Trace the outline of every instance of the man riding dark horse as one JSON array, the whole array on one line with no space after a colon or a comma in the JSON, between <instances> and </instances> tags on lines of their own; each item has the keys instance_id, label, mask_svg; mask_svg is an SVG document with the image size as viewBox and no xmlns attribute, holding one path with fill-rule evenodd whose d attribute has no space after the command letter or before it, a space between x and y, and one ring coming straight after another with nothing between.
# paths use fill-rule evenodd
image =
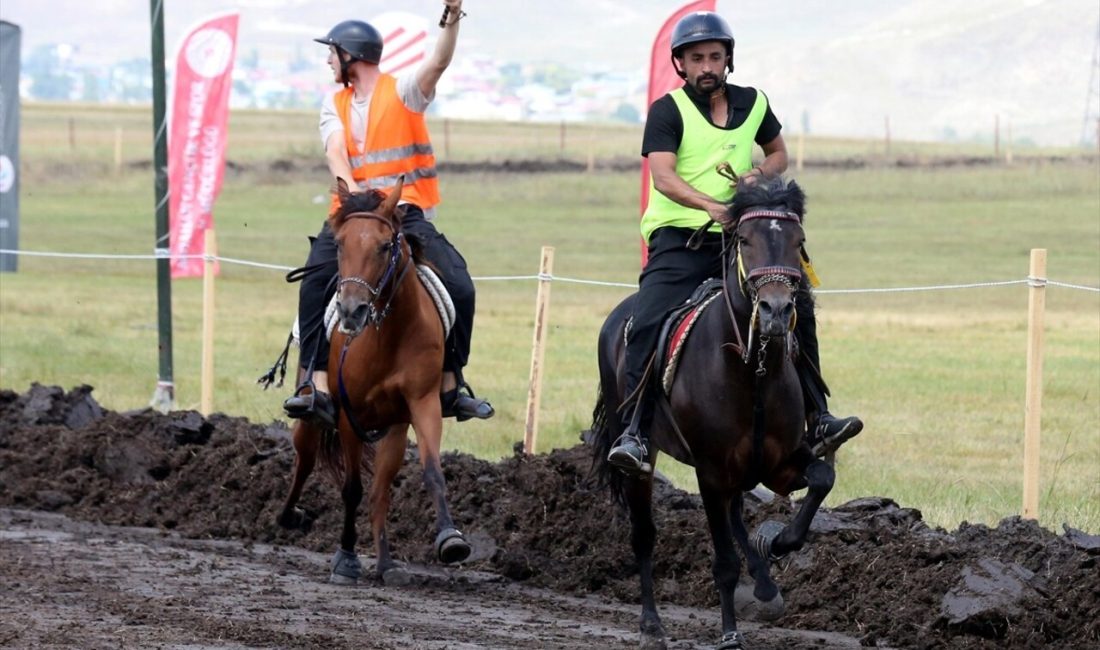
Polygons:
<instances>
[{"instance_id":1,"label":"man riding dark horse","mask_svg":"<svg viewBox=\"0 0 1100 650\"><path fill-rule=\"evenodd\" d=\"M641 222L641 232L648 244L648 261L641 274L626 346L624 403L621 412L623 432L608 455L608 461L628 474L648 472L648 431L653 415L652 379L646 379L646 368L655 347L662 321L672 307L683 302L703 280L721 275L721 228L730 222L728 206L736 189L714 170L723 163L732 169L732 175L748 185L786 171L788 159L780 125L762 91L726 83L726 75L733 70L734 36L725 20L713 12L696 12L683 17L673 30L671 45L673 65L686 83L653 103L647 117L641 153L648 158L651 172L650 201ZM809 283L804 274L798 289L796 334L801 350L796 367L805 396L807 431L805 442L818 457L834 450L861 431L864 423L857 417L838 418L829 413L826 399L830 392L821 376L816 326ZM696 249L685 246L695 230L712 223ZM753 166L753 143L760 145L766 157Z\"/></svg>"}]
</instances>

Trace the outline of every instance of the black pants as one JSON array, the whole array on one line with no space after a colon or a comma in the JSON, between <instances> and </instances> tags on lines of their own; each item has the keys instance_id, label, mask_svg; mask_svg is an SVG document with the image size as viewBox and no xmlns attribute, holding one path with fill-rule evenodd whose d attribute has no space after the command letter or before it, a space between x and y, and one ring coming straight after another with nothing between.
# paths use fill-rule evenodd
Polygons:
<instances>
[{"instance_id":1,"label":"black pants","mask_svg":"<svg viewBox=\"0 0 1100 650\"><path fill-rule=\"evenodd\" d=\"M647 264L640 275L639 286L625 352L624 367L624 395L628 396L638 389L647 362L656 346L662 322L671 310L688 299L695 288L705 280L722 274L722 241L719 233L708 233L697 250L687 249L686 244L694 231L690 229L663 227L653 232L650 238ZM820 369L813 302L809 286L803 277L796 301L797 321L795 333L801 345L803 359L800 366L807 360L816 368ZM825 409L825 387L810 379L816 374L800 367L799 373L807 399L807 411L816 410L822 413ZM652 415L653 399L644 396L639 403L643 433ZM621 414L625 424L630 418L633 410L628 408Z\"/></svg>"},{"instance_id":2,"label":"black pants","mask_svg":"<svg viewBox=\"0 0 1100 650\"><path fill-rule=\"evenodd\" d=\"M412 204L404 204L405 214L402 220L402 231L420 244L424 259L436 269L455 306L456 315L455 322L445 344L444 370L455 373L462 382L462 370L469 360L475 304L475 289L464 258L436 227L425 218L422 209ZM317 271L307 275L302 279L299 296L300 366L308 369L312 363L313 370L327 370L329 346L323 330L324 310L335 291L334 278L338 272L337 253L333 232L326 221L317 237L313 238L306 266L320 265Z\"/></svg>"}]
</instances>

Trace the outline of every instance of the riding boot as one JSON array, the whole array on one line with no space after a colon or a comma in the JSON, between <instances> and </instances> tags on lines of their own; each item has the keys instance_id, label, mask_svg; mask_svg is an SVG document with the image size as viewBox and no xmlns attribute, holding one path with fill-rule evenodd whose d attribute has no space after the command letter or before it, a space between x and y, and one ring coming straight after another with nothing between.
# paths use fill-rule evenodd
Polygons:
<instances>
[{"instance_id":1,"label":"riding boot","mask_svg":"<svg viewBox=\"0 0 1100 650\"><path fill-rule=\"evenodd\" d=\"M796 368L804 396L807 426L805 441L815 456L821 457L838 449L842 444L862 432L863 422L856 416L837 418L828 411L827 398L831 394L821 374L816 331L816 321L813 311L812 299L803 299L806 292L797 303L799 307L795 333L798 339L800 352L796 361Z\"/></svg>"},{"instance_id":2,"label":"riding boot","mask_svg":"<svg viewBox=\"0 0 1100 650\"><path fill-rule=\"evenodd\" d=\"M325 426L334 427L336 423L336 407L330 395L322 391L315 390L311 382L301 385L293 396L284 401L283 407L287 416L296 419L315 419Z\"/></svg>"},{"instance_id":3,"label":"riding boot","mask_svg":"<svg viewBox=\"0 0 1100 650\"><path fill-rule=\"evenodd\" d=\"M609 463L628 475L637 476L651 474L652 466L648 459L648 435L653 413L653 403L644 387L639 392L633 405L628 406L623 413L623 431L609 452L607 459Z\"/></svg>"},{"instance_id":4,"label":"riding boot","mask_svg":"<svg viewBox=\"0 0 1100 650\"><path fill-rule=\"evenodd\" d=\"M489 419L495 414L495 410L487 400L477 397L468 383L462 382L461 386L441 394L442 411L443 417L455 417L456 421L461 422L474 418L481 419Z\"/></svg>"}]
</instances>

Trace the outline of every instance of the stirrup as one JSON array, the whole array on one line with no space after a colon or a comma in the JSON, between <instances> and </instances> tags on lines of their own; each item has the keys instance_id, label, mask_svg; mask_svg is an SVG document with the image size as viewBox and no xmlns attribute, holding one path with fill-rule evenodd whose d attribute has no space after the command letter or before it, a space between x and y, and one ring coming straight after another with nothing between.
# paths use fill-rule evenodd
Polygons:
<instances>
[{"instance_id":1,"label":"stirrup","mask_svg":"<svg viewBox=\"0 0 1100 650\"><path fill-rule=\"evenodd\" d=\"M627 474L635 476L644 475L652 473L652 465L645 460L648 454L646 445L638 435L626 433L619 437L618 443L610 451L607 458L608 463Z\"/></svg>"},{"instance_id":2,"label":"stirrup","mask_svg":"<svg viewBox=\"0 0 1100 650\"><path fill-rule=\"evenodd\" d=\"M471 387L463 381L459 386L441 394L442 410L443 417L455 417L456 421L461 422L474 418L481 419L488 419L495 415L495 410L487 400L476 397Z\"/></svg>"},{"instance_id":3,"label":"stirrup","mask_svg":"<svg viewBox=\"0 0 1100 650\"><path fill-rule=\"evenodd\" d=\"M334 427L336 423L336 412L335 405L330 395L317 389L310 382L300 386L293 396L284 401L283 408L287 416L296 419L305 419L316 418L328 427ZM311 389L310 393L303 394L303 390L307 387Z\"/></svg>"}]
</instances>

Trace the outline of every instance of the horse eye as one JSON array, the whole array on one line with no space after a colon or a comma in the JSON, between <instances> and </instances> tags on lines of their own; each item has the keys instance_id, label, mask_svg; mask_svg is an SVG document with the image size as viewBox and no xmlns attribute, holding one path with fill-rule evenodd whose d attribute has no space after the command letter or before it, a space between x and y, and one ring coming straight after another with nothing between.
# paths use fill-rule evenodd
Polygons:
<instances>
[{"instance_id":1,"label":"horse eye","mask_svg":"<svg viewBox=\"0 0 1100 650\"><path fill-rule=\"evenodd\" d=\"M392 250L393 244L392 242L386 242L380 246L380 251L384 253L388 253Z\"/></svg>"}]
</instances>

